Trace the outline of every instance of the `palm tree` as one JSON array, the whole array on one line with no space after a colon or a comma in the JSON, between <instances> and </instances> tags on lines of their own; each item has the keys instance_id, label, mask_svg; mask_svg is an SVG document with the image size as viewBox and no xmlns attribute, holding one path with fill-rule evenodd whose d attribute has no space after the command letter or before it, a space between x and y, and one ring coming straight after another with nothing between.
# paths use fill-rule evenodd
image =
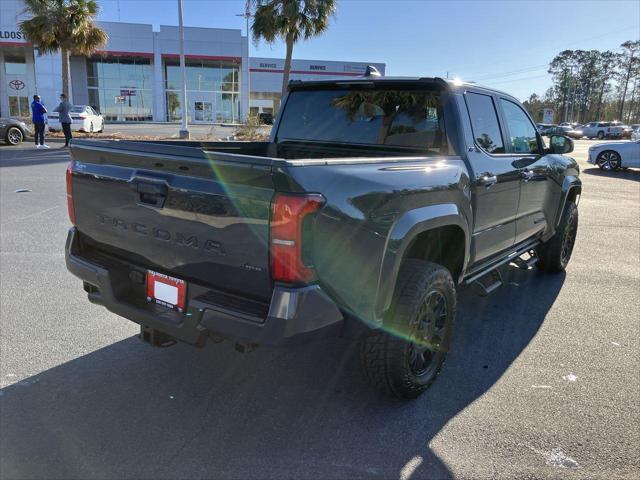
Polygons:
<instances>
[{"instance_id":1,"label":"palm tree","mask_svg":"<svg viewBox=\"0 0 640 480\"><path fill-rule=\"evenodd\" d=\"M36 47L39 55L61 52L62 62L62 91L69 98L70 73L69 58L71 54L88 56L106 44L108 38L106 33L95 24L95 18L99 10L96 0L24 0L25 6L25 13L31 14L31 18L20 23L20 28L30 42Z\"/></svg>"},{"instance_id":2,"label":"palm tree","mask_svg":"<svg viewBox=\"0 0 640 480\"><path fill-rule=\"evenodd\" d=\"M327 30L330 18L335 12L336 0L254 0L256 8L252 28L254 41L258 42L261 38L270 43L274 42L278 38L282 38L286 45L286 53L282 89L282 96L286 94L290 74L293 46L299 40L318 36Z\"/></svg>"}]
</instances>

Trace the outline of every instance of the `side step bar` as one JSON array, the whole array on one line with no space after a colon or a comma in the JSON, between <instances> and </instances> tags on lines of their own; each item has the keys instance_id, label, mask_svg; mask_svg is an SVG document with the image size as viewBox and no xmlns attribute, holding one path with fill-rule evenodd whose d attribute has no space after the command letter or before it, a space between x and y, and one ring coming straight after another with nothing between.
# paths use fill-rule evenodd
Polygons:
<instances>
[{"instance_id":1,"label":"side step bar","mask_svg":"<svg viewBox=\"0 0 640 480\"><path fill-rule=\"evenodd\" d=\"M477 280L473 283L473 287L476 289L476 293L481 296L487 296L497 289L503 285L503 281L502 276L499 270L495 269L485 275Z\"/></svg>"},{"instance_id":2,"label":"side step bar","mask_svg":"<svg viewBox=\"0 0 640 480\"><path fill-rule=\"evenodd\" d=\"M501 259L480 269L465 279L464 284L474 286L478 294L482 296L487 296L498 288L503 285L502 275L498 269L499 267L508 263L512 263L520 269L527 270L538 262L538 257L533 252L540 242L536 240L523 245L510 253ZM530 257L525 260L520 257L526 253L530 253Z\"/></svg>"}]
</instances>

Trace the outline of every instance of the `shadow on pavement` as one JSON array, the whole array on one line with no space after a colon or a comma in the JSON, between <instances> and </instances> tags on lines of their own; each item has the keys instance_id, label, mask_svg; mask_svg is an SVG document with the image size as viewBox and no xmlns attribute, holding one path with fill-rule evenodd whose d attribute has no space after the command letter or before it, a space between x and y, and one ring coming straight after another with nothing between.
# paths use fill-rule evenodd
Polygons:
<instances>
[{"instance_id":1,"label":"shadow on pavement","mask_svg":"<svg viewBox=\"0 0 640 480\"><path fill-rule=\"evenodd\" d=\"M0 146L0 167L33 166L56 163L64 163L69 162L70 158L68 149L62 148L63 143L59 142L54 143L52 142L49 149L35 149L33 144L24 144L19 147L8 146L4 145Z\"/></svg>"},{"instance_id":2,"label":"shadow on pavement","mask_svg":"<svg viewBox=\"0 0 640 480\"><path fill-rule=\"evenodd\" d=\"M605 177L621 179L636 181L636 182L640 181L640 170L634 169L623 170L613 171L606 171L595 167L593 168L588 168L583 170L583 173L600 177Z\"/></svg>"},{"instance_id":3,"label":"shadow on pavement","mask_svg":"<svg viewBox=\"0 0 640 480\"><path fill-rule=\"evenodd\" d=\"M414 402L398 402L370 389L361 379L356 346L344 339L280 349L261 348L246 355L237 354L228 342L198 350L181 345L167 349L153 349L131 337L0 390L0 475L4 478L189 478L201 477L234 478L310 478L398 477L408 468L414 471L410 478L451 478L452 471L429 447L429 442L452 419L491 388L535 336L564 283L564 275L552 276L506 267L504 287L488 298L477 297L468 289L461 290L454 345L440 376L427 393Z\"/></svg>"}]
</instances>

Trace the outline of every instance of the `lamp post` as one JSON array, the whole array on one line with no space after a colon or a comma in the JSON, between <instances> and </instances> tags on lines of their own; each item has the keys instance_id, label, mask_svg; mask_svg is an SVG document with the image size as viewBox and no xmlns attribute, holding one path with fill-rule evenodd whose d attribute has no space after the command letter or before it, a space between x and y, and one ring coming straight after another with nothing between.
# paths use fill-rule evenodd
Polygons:
<instances>
[{"instance_id":1,"label":"lamp post","mask_svg":"<svg viewBox=\"0 0 640 480\"><path fill-rule=\"evenodd\" d=\"M239 17L244 17L246 20L247 51L247 91L248 101L247 103L249 110L246 115L247 121L249 117L250 105L250 96L251 92L250 83L250 76L249 53L249 47L250 27L249 23L252 16L250 10L250 0L246 0L246 6L245 13L235 15Z\"/></svg>"},{"instance_id":2,"label":"lamp post","mask_svg":"<svg viewBox=\"0 0 640 480\"><path fill-rule=\"evenodd\" d=\"M182 125L178 136L182 139L189 139L190 135L187 124L187 98L186 75L186 71L184 51L184 34L183 25L182 4L182 0L178 0L179 35L180 66L182 77Z\"/></svg>"}]
</instances>

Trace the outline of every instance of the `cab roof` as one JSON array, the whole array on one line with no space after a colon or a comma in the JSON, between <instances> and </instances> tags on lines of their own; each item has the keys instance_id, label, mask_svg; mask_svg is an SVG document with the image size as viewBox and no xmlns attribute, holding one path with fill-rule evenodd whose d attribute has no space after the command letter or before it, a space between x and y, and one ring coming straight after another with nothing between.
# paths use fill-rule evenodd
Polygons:
<instances>
[{"instance_id":1,"label":"cab roof","mask_svg":"<svg viewBox=\"0 0 640 480\"><path fill-rule=\"evenodd\" d=\"M430 86L454 92L463 92L469 89L476 89L499 94L507 97L514 98L513 96L507 93L493 88L480 85L474 82L462 81L458 79L447 79L439 77L378 76L356 76L352 77L329 77L321 79L305 80L291 80L289 83L289 90L298 90L320 88L336 88L345 87L351 85L368 85L380 87L384 86L395 87L399 86L408 87L412 85L417 86Z\"/></svg>"}]
</instances>

